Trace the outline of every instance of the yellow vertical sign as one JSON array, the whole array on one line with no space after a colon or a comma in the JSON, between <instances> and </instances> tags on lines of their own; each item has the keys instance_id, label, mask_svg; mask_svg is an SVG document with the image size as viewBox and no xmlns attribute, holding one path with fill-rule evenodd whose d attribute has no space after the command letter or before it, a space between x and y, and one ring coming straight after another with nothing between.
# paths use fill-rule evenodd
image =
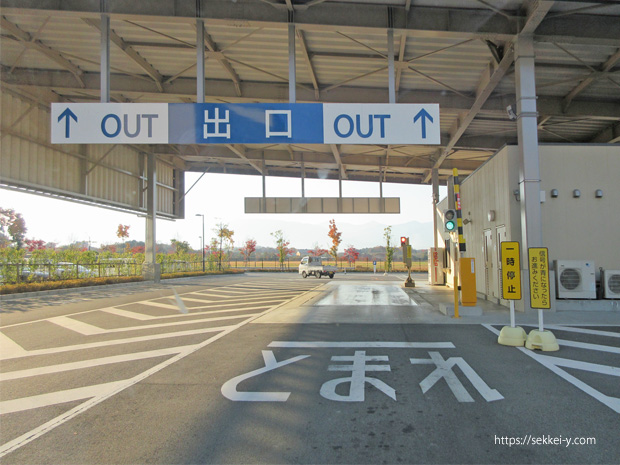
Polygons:
<instances>
[{"instance_id":1,"label":"yellow vertical sign","mask_svg":"<svg viewBox=\"0 0 620 465\"><path fill-rule=\"evenodd\" d=\"M503 299L510 300L520 300L521 298L520 250L520 244L517 242L501 242L502 280L502 293Z\"/></svg>"},{"instance_id":2,"label":"yellow vertical sign","mask_svg":"<svg viewBox=\"0 0 620 465\"><path fill-rule=\"evenodd\" d=\"M539 309L551 309L549 278L548 253L548 248L528 248L529 273L530 293L531 307Z\"/></svg>"}]
</instances>

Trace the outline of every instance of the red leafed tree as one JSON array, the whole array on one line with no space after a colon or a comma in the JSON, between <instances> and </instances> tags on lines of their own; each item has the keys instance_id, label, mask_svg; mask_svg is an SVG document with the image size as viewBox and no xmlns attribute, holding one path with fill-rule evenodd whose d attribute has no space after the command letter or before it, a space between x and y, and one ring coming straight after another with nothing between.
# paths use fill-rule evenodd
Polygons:
<instances>
[{"instance_id":1,"label":"red leafed tree","mask_svg":"<svg viewBox=\"0 0 620 465\"><path fill-rule=\"evenodd\" d=\"M318 244L315 244L314 249L310 250L308 250L309 255L316 257L319 257L323 255L328 253L328 250L320 248L319 248Z\"/></svg>"},{"instance_id":2,"label":"red leafed tree","mask_svg":"<svg viewBox=\"0 0 620 465\"><path fill-rule=\"evenodd\" d=\"M244 247L240 248L239 249L244 258L246 263L248 262L250 257L252 253L256 251L256 247L257 243L254 239L250 239L245 241Z\"/></svg>"},{"instance_id":3,"label":"red leafed tree","mask_svg":"<svg viewBox=\"0 0 620 465\"><path fill-rule=\"evenodd\" d=\"M27 239L23 242L25 242L26 248L29 252L31 252L35 250L41 250L46 249L45 242L42 240Z\"/></svg>"},{"instance_id":4,"label":"red leafed tree","mask_svg":"<svg viewBox=\"0 0 620 465\"><path fill-rule=\"evenodd\" d=\"M328 223L330 224L328 236L332 239L332 246L329 250L330 255L337 261L338 249L341 242L341 232L338 231L334 218Z\"/></svg>"},{"instance_id":5,"label":"red leafed tree","mask_svg":"<svg viewBox=\"0 0 620 465\"><path fill-rule=\"evenodd\" d=\"M359 257L360 254L358 250L353 247L353 246L349 245L349 246L344 252L343 258L349 262L349 264L354 263L356 262Z\"/></svg>"},{"instance_id":6,"label":"red leafed tree","mask_svg":"<svg viewBox=\"0 0 620 465\"><path fill-rule=\"evenodd\" d=\"M123 240L124 243L129 236L129 232L128 232L130 227L129 225L125 225L119 224L117 230L117 236L118 238ZM127 251L127 245L125 242L125 251Z\"/></svg>"},{"instance_id":7,"label":"red leafed tree","mask_svg":"<svg viewBox=\"0 0 620 465\"><path fill-rule=\"evenodd\" d=\"M0 208L0 244L13 243L17 249L21 249L24 244L25 236L27 230L24 219L20 213L16 213L13 209L8 209Z\"/></svg>"},{"instance_id":8,"label":"red leafed tree","mask_svg":"<svg viewBox=\"0 0 620 465\"><path fill-rule=\"evenodd\" d=\"M120 239L125 239L129 237L129 232L128 232L130 227L129 225L125 225L119 224L117 230L117 237Z\"/></svg>"}]
</instances>

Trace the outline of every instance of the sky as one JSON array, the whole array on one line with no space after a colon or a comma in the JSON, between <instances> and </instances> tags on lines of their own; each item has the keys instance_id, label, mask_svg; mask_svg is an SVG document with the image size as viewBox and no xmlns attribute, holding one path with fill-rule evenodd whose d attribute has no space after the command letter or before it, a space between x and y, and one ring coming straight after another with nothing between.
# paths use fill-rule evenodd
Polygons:
<instances>
[{"instance_id":1,"label":"sky","mask_svg":"<svg viewBox=\"0 0 620 465\"><path fill-rule=\"evenodd\" d=\"M255 239L259 246L274 247L274 242L269 233L281 229L294 248L311 248L316 244L327 249L329 220L333 218L341 231L347 230L342 242L360 248L384 244L380 236L376 241L363 234L365 227L377 223L383 226L395 226L413 221L423 223L432 230L432 202L430 186L383 183L383 197L400 197L401 213L376 215L330 214L244 214L244 197L262 197L262 177L206 173L186 196L185 219L173 221L158 219L156 225L157 243L170 243L171 239L186 241L195 249L200 250L203 219L195 214L204 214L204 227L207 245L214 234L213 229L222 222L235 231L235 243L239 246L248 239ZM24 217L28 231L25 237L63 245L78 241L91 241L91 245L96 247L117 242L116 231L119 224L129 225L129 240L145 241L145 219L136 215L5 189L0 189L0 207L13 209ZM301 197L301 179L266 177L266 196ZM338 197L339 191L338 180L305 179L305 197ZM380 197L379 183L352 181L342 181L342 193L343 197ZM185 188L190 188L199 177L200 173L186 173ZM314 225L324 225L325 237L318 237ZM445 196L445 187L440 187L440 198ZM427 248L433 244L418 244L417 248Z\"/></svg>"}]
</instances>

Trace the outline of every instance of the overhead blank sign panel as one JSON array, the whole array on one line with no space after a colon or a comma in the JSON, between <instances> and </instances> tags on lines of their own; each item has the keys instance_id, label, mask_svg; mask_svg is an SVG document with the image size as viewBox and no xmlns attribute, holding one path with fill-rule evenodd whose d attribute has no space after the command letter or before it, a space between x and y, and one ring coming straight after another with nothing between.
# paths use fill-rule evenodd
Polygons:
<instances>
[{"instance_id":1,"label":"overhead blank sign panel","mask_svg":"<svg viewBox=\"0 0 620 465\"><path fill-rule=\"evenodd\" d=\"M361 214L400 214L400 199L396 197L360 198L352 197L251 197L245 197L245 213L313 213L322 214L326 213Z\"/></svg>"},{"instance_id":2,"label":"overhead blank sign panel","mask_svg":"<svg viewBox=\"0 0 620 465\"><path fill-rule=\"evenodd\" d=\"M52 131L52 143L131 144L293 144L404 144L433 145L440 144L439 106L435 104L321 104L317 103L287 104L268 103L254 104L136 104L90 103L81 104L53 103L51 119Z\"/></svg>"}]
</instances>

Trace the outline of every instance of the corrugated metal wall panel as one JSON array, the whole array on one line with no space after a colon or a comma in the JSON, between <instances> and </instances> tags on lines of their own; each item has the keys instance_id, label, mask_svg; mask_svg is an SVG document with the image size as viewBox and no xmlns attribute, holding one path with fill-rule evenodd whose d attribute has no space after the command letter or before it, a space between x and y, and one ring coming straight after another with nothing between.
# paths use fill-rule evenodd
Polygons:
<instances>
[{"instance_id":1,"label":"corrugated metal wall panel","mask_svg":"<svg viewBox=\"0 0 620 465\"><path fill-rule=\"evenodd\" d=\"M2 138L0 144L0 175L4 183L13 186L27 187L52 194L61 194L78 199L87 199L103 205L112 205L137 211L143 211L142 195L143 155L130 146L92 145L50 145L50 118L49 109L19 97L11 92L0 92ZM158 162L159 196L158 211L171 216L183 209L174 207L174 169L166 163Z\"/></svg>"},{"instance_id":2,"label":"corrugated metal wall panel","mask_svg":"<svg viewBox=\"0 0 620 465\"><path fill-rule=\"evenodd\" d=\"M57 151L48 144L49 136L49 113L41 107L36 104L24 101L7 92L2 92L1 96L2 108L2 121L3 135L1 144L2 170L1 175L3 179L18 181L30 185L39 185L65 191L72 191L79 192L80 184L79 166L81 162L77 153L73 156L63 153L64 147L59 145ZM75 153L76 147L74 146L71 153Z\"/></svg>"}]
</instances>

